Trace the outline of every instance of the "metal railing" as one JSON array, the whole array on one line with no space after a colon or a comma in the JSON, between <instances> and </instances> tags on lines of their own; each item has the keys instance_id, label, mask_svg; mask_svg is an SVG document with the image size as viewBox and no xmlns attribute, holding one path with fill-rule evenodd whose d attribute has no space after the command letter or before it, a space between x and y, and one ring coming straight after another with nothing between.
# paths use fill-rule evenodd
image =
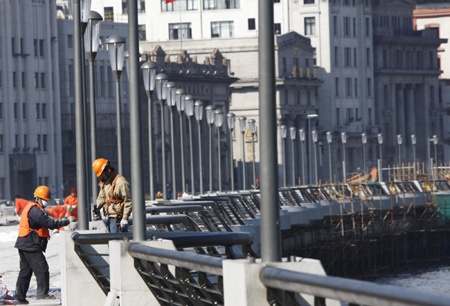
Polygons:
<instances>
[{"instance_id":1,"label":"metal railing","mask_svg":"<svg viewBox=\"0 0 450 306\"><path fill-rule=\"evenodd\" d=\"M314 305L325 305L325 299L330 299L349 303L349 305L415 305L440 306L449 305L449 296L435 294L409 289L377 284L368 282L328 276L316 275L270 267L266 267L261 270L260 279L264 285L268 288L269 305L300 305L295 296L296 292L311 295L315 297Z\"/></svg>"}]
</instances>

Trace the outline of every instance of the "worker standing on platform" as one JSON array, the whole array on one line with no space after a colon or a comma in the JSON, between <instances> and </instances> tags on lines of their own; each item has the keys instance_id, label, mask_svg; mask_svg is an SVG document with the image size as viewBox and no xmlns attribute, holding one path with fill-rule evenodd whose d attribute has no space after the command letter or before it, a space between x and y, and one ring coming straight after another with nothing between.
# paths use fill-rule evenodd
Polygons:
<instances>
[{"instance_id":1,"label":"worker standing on platform","mask_svg":"<svg viewBox=\"0 0 450 306\"><path fill-rule=\"evenodd\" d=\"M70 221L78 221L78 214L77 195L77 191L76 187L71 189L71 193L70 195L66 197L64 204L67 210L67 217L68 217Z\"/></svg>"},{"instance_id":2,"label":"worker standing on platform","mask_svg":"<svg viewBox=\"0 0 450 306\"><path fill-rule=\"evenodd\" d=\"M98 177L103 178L99 184L100 190L97 200L97 209L103 208L104 215L109 219L107 225L110 233L127 232L128 223L128 219L132 211L132 204L130 188L128 181L121 174L117 174L116 170L110 165L109 161L103 158L96 159L92 166Z\"/></svg>"},{"instance_id":3,"label":"worker standing on platform","mask_svg":"<svg viewBox=\"0 0 450 306\"><path fill-rule=\"evenodd\" d=\"M50 238L49 229L56 229L67 225L71 222L66 218L56 220L50 217L44 209L48 201L51 201L51 194L48 186L38 186L34 193L34 202L29 202L23 211L20 220L18 237L15 244L15 248L19 249L20 263L20 270L16 285L15 298L15 304L29 304L25 297L29 287L32 275L34 272L37 282L37 299L53 299L54 297L48 294L49 290L49 267L44 254L47 247L49 236Z\"/></svg>"},{"instance_id":4,"label":"worker standing on platform","mask_svg":"<svg viewBox=\"0 0 450 306\"><path fill-rule=\"evenodd\" d=\"M15 198L15 203L17 216L21 216L20 215L23 211L25 208L25 207L29 202L29 201L22 198L22 196L18 195L16 195Z\"/></svg>"}]
</instances>

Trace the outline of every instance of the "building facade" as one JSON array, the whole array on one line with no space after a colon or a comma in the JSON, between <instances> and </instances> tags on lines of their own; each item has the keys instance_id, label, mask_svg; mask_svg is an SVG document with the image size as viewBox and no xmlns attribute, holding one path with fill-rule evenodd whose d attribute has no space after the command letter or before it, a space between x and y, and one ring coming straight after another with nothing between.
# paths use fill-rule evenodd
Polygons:
<instances>
[{"instance_id":1,"label":"building facade","mask_svg":"<svg viewBox=\"0 0 450 306\"><path fill-rule=\"evenodd\" d=\"M61 146L60 95L57 31L55 1L31 0L33 1L0 1L0 69L0 198L13 199L15 194L19 194L28 199L32 199L34 189L39 185L48 185L52 191L53 197L63 197L63 176Z\"/></svg>"}]
</instances>

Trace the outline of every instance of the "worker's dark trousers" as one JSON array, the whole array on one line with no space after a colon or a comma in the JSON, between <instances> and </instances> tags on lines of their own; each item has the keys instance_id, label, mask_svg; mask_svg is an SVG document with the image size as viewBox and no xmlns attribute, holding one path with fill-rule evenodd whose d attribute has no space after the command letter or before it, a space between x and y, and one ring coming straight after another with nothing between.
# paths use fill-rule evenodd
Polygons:
<instances>
[{"instance_id":1,"label":"worker's dark trousers","mask_svg":"<svg viewBox=\"0 0 450 306\"><path fill-rule=\"evenodd\" d=\"M25 299L27 291L28 291L32 275L34 272L36 278L37 284L37 296L44 296L48 294L49 288L49 267L42 251L34 252L30 252L19 250L20 260L20 270L17 281L16 286L15 299Z\"/></svg>"}]
</instances>

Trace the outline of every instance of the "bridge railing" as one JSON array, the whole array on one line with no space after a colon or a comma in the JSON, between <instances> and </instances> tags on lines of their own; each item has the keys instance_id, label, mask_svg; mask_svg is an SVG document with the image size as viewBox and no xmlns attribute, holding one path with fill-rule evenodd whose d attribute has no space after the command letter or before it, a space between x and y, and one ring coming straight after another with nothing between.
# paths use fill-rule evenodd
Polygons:
<instances>
[{"instance_id":1,"label":"bridge railing","mask_svg":"<svg viewBox=\"0 0 450 306\"><path fill-rule=\"evenodd\" d=\"M296 301L295 293L302 293L314 296L315 305L325 305L325 299L336 300L342 302L346 302L350 305L430 305L441 306L448 305L449 296L440 295L409 289L377 284L368 282L335 277L325 276L293 271L271 267L264 267L260 273L260 280L265 285L268 290L269 305L301 305Z\"/></svg>"}]
</instances>

